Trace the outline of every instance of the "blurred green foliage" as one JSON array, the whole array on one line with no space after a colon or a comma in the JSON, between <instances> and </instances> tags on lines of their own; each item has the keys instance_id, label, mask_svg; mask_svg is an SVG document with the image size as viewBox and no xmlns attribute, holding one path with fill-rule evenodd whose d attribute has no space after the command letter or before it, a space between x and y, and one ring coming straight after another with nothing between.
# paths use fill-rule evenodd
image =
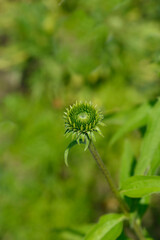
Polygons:
<instances>
[{"instance_id":1,"label":"blurred green foliage","mask_svg":"<svg viewBox=\"0 0 160 240\"><path fill-rule=\"evenodd\" d=\"M65 107L77 100L90 100L99 105L106 114L113 111L123 110L125 114L106 120L107 126L103 131L105 138L98 137L96 144L104 160L109 167L116 180L118 176L117 167L119 163L123 145L122 141L109 148L108 144L112 135L126 120L130 115L129 108L137 104L154 99L160 94L160 23L160 2L155 0L123 0L87 0L66 0L62 1L48 0L28 0L21 1L1 0L0 17L0 138L0 239L22 240L35 239L78 240L87 231L89 222L95 222L101 214L110 211L117 211L117 206L106 186L100 173L88 153L84 153L82 148L75 148L70 154L70 168L65 167L63 157L64 152L69 140L64 138L63 112ZM136 131L127 136L132 142L134 150L138 153L141 136ZM79 236L75 235L74 228L79 229ZM61 228L66 230L61 233Z\"/></svg>"}]
</instances>

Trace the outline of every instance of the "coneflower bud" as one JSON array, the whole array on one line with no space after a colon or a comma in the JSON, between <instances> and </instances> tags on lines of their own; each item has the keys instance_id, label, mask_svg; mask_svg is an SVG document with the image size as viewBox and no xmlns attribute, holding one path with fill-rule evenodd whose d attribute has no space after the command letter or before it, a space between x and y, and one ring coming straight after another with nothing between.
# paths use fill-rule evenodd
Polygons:
<instances>
[{"instance_id":1,"label":"coneflower bud","mask_svg":"<svg viewBox=\"0 0 160 240\"><path fill-rule=\"evenodd\" d=\"M76 103L69 107L64 114L65 124L66 131L65 132L66 136L71 134L73 139L77 140L77 142L84 141L82 142L86 142L89 140L95 140L94 132L98 132L99 134L103 136L98 126L99 125L104 125L102 122L103 116L101 112L97 110L95 106L91 103L86 103L88 102L83 103L79 102L81 103Z\"/></svg>"}]
</instances>

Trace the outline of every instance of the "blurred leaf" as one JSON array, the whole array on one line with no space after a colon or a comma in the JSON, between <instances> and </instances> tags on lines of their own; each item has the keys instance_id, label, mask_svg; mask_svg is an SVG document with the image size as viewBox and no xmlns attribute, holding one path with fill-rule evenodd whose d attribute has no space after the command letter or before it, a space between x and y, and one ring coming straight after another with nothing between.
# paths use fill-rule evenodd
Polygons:
<instances>
[{"instance_id":1,"label":"blurred leaf","mask_svg":"<svg viewBox=\"0 0 160 240\"><path fill-rule=\"evenodd\" d=\"M123 183L130 177L131 172L131 168L134 156L133 157L133 153L131 147L131 143L130 145L129 141L125 141L124 149L122 157L120 172L120 186L124 184Z\"/></svg>"},{"instance_id":2,"label":"blurred leaf","mask_svg":"<svg viewBox=\"0 0 160 240\"><path fill-rule=\"evenodd\" d=\"M150 109L150 105L145 103L137 109L133 111L126 123L118 130L111 140L111 144L113 144L127 133L133 130L145 125L147 121L147 117L149 113Z\"/></svg>"},{"instance_id":3,"label":"blurred leaf","mask_svg":"<svg viewBox=\"0 0 160 240\"><path fill-rule=\"evenodd\" d=\"M153 159L151 163L150 168L147 175L152 175L156 174L156 172L160 165L160 148L158 148L155 153Z\"/></svg>"},{"instance_id":4,"label":"blurred leaf","mask_svg":"<svg viewBox=\"0 0 160 240\"><path fill-rule=\"evenodd\" d=\"M122 223L125 218L124 215L120 214L109 214L101 217L99 221L87 235L84 240L113 240L117 239L117 237L121 234L123 226L123 223Z\"/></svg>"},{"instance_id":5,"label":"blurred leaf","mask_svg":"<svg viewBox=\"0 0 160 240\"><path fill-rule=\"evenodd\" d=\"M160 143L160 101L159 99L157 103L154 107L150 115L150 119L149 119L147 131L144 138L142 143L140 157L135 170L135 175L139 175L144 174L144 173L146 169L151 167L153 158L154 158L154 155Z\"/></svg>"},{"instance_id":6,"label":"blurred leaf","mask_svg":"<svg viewBox=\"0 0 160 240\"><path fill-rule=\"evenodd\" d=\"M83 224L78 226L72 227L55 228L52 229L54 239L55 238L67 240L79 240L83 239L84 240L85 235L89 232L92 227L93 229L93 224L83 225Z\"/></svg>"},{"instance_id":7,"label":"blurred leaf","mask_svg":"<svg viewBox=\"0 0 160 240\"><path fill-rule=\"evenodd\" d=\"M122 186L120 190L121 193L126 196L133 198L140 198L153 193L160 192L160 177L158 176L132 176L134 177L130 177Z\"/></svg>"},{"instance_id":8,"label":"blurred leaf","mask_svg":"<svg viewBox=\"0 0 160 240\"><path fill-rule=\"evenodd\" d=\"M53 229L53 233L56 233L58 237L59 236L63 236L63 239L70 240L75 240L73 239L78 240L84 239L85 233L82 232L78 230L76 230L73 228L58 228L60 229L56 228L58 229Z\"/></svg>"}]
</instances>

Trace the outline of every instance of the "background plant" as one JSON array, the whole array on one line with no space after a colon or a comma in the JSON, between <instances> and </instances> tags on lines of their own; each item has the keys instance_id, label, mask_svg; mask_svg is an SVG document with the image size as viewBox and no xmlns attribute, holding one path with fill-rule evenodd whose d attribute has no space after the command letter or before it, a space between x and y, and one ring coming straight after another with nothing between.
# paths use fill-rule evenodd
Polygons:
<instances>
[{"instance_id":1,"label":"background plant","mask_svg":"<svg viewBox=\"0 0 160 240\"><path fill-rule=\"evenodd\" d=\"M138 122L145 122L145 109L152 109L159 94L159 2L154 0L144 1L114 1L94 0L65 1L60 6L54 0L14 1L5 0L0 3L0 129L0 237L4 239L42 239L73 240L80 239L88 229L91 223L97 222L100 216L106 213L113 212L118 213L118 205L113 197L96 165L93 161L88 151L83 152L84 146L76 147L70 153L70 168L65 167L63 158L64 150L70 140L64 138L64 125L62 117L66 107L78 100L90 100L104 111L106 127L103 129L104 139L97 135L96 146L104 162L108 167L117 186L119 182L119 167L123 157L139 159L141 144L146 132L146 124L140 126ZM143 225L154 239L159 239L159 195L157 194L151 198L151 202L143 218ZM111 138L125 126L128 130L124 130L124 134L120 133L110 146ZM135 128L131 125L133 118L135 122ZM159 156L158 149L154 158ZM135 199L133 206L137 204Z\"/></svg>"}]
</instances>

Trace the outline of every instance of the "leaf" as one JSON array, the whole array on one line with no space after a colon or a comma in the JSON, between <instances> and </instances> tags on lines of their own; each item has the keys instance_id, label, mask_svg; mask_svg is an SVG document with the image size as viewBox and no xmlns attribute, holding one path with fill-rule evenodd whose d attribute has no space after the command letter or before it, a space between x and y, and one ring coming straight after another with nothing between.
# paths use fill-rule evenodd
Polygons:
<instances>
[{"instance_id":1,"label":"leaf","mask_svg":"<svg viewBox=\"0 0 160 240\"><path fill-rule=\"evenodd\" d=\"M148 124L148 128L142 144L140 156L138 163L135 170L135 175L140 175L144 174L145 170L151 166L154 155L160 143L160 100L158 100L157 104L156 104L151 113L151 117L149 122Z\"/></svg>"},{"instance_id":2,"label":"leaf","mask_svg":"<svg viewBox=\"0 0 160 240\"><path fill-rule=\"evenodd\" d=\"M116 133L111 140L110 144L112 145L124 135L129 132L142 126L146 124L147 120L147 117L150 110L150 105L145 103L137 109L133 111L128 120L120 129L120 130L116 132Z\"/></svg>"},{"instance_id":3,"label":"leaf","mask_svg":"<svg viewBox=\"0 0 160 240\"><path fill-rule=\"evenodd\" d=\"M86 138L84 142L82 139L75 140L70 143L66 149L64 153L64 160L67 167L68 167L68 155L71 148L78 144L85 144L85 148L84 151L86 151L89 145L90 141Z\"/></svg>"},{"instance_id":4,"label":"leaf","mask_svg":"<svg viewBox=\"0 0 160 240\"><path fill-rule=\"evenodd\" d=\"M53 236L57 238L60 239L57 237L62 237L62 235L64 239L76 240L80 240L84 239L85 233L82 231L78 229L79 230L72 228L67 227L65 228L56 228L52 229L53 234ZM55 235L56 233L56 236L54 236Z\"/></svg>"},{"instance_id":5,"label":"leaf","mask_svg":"<svg viewBox=\"0 0 160 240\"><path fill-rule=\"evenodd\" d=\"M152 175L156 174L156 172L158 168L160 165L160 148L158 148L155 153L153 159L151 163L150 168L147 175Z\"/></svg>"},{"instance_id":6,"label":"leaf","mask_svg":"<svg viewBox=\"0 0 160 240\"><path fill-rule=\"evenodd\" d=\"M120 176L120 186L130 177L131 167L133 159L134 158L130 143L128 142L130 141L126 141L124 146L124 150L121 163Z\"/></svg>"},{"instance_id":7,"label":"leaf","mask_svg":"<svg viewBox=\"0 0 160 240\"><path fill-rule=\"evenodd\" d=\"M160 176L132 176L134 177L130 177L122 186L120 190L120 194L121 193L126 196L133 198L140 198L151 194L154 193L160 192Z\"/></svg>"},{"instance_id":8,"label":"leaf","mask_svg":"<svg viewBox=\"0 0 160 240\"><path fill-rule=\"evenodd\" d=\"M84 239L85 240L113 240L117 239L117 237L121 234L123 226L123 223L122 223L125 218L125 216L121 214L108 214L103 216L102 216L99 221L91 230L86 236Z\"/></svg>"},{"instance_id":9,"label":"leaf","mask_svg":"<svg viewBox=\"0 0 160 240\"><path fill-rule=\"evenodd\" d=\"M66 149L64 153L64 160L67 167L68 165L68 156L70 149L74 146L78 144L79 143L75 140L71 142Z\"/></svg>"}]
</instances>

